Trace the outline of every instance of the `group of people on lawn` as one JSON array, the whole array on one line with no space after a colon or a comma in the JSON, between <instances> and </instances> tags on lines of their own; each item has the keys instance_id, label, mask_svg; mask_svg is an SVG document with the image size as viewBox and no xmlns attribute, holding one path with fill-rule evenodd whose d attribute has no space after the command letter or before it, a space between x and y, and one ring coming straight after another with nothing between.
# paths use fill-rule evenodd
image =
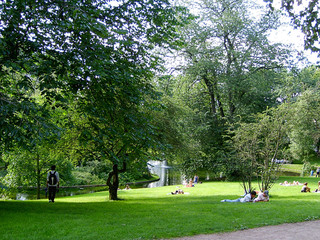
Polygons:
<instances>
[{"instance_id":1,"label":"group of people on lawn","mask_svg":"<svg viewBox=\"0 0 320 240\"><path fill-rule=\"evenodd\" d=\"M292 183L287 181L283 181L285 182L279 184L279 185L286 186L290 186L301 185L305 185L303 184L298 181L293 181Z\"/></svg>"},{"instance_id":2,"label":"group of people on lawn","mask_svg":"<svg viewBox=\"0 0 320 240\"><path fill-rule=\"evenodd\" d=\"M312 188L308 187L308 183L306 181L303 185L302 190L301 188L301 192L309 192L312 190L310 189ZM312 192L319 192L320 194L320 180L318 183L318 187Z\"/></svg>"},{"instance_id":3,"label":"group of people on lawn","mask_svg":"<svg viewBox=\"0 0 320 240\"><path fill-rule=\"evenodd\" d=\"M195 184L201 183L203 182L199 182L199 178L198 175L195 175L194 178L189 180L189 182L186 182L184 179L183 185L186 187L195 187ZM179 188L175 191L170 193L173 195L178 194L185 194L185 192Z\"/></svg>"},{"instance_id":4,"label":"group of people on lawn","mask_svg":"<svg viewBox=\"0 0 320 240\"><path fill-rule=\"evenodd\" d=\"M236 199L230 200L232 199L225 199L220 201L223 202L243 202L241 203L248 202L268 202L269 200L269 194L268 190L266 190L262 192L258 192L258 195L256 191L251 191L250 193L246 194L242 197Z\"/></svg>"},{"instance_id":5,"label":"group of people on lawn","mask_svg":"<svg viewBox=\"0 0 320 240\"><path fill-rule=\"evenodd\" d=\"M252 191L249 193L240 198L231 200L229 199L225 199L220 201L223 202L256 202L265 201L263 202L269 201L269 193L266 189L265 191L261 192L258 193L258 197L256 197L257 193L256 191ZM301 191L302 192L310 192L311 190L309 186L308 188L308 183L306 182L303 184L302 184L297 181L292 184L290 184L290 186L295 185L303 185ZM312 192L319 192L320 194L320 180L318 183L318 187ZM281 182L280 185L289 186L289 184L286 180L283 184Z\"/></svg>"},{"instance_id":6,"label":"group of people on lawn","mask_svg":"<svg viewBox=\"0 0 320 240\"><path fill-rule=\"evenodd\" d=\"M299 181L293 181L293 183L292 183L285 181L284 182L279 184L282 186L289 186L302 185L301 192L311 192L311 188L308 186L308 182L302 183L304 184L297 182ZM318 183L318 187L312 192L319 192L320 194L320 180Z\"/></svg>"},{"instance_id":7,"label":"group of people on lawn","mask_svg":"<svg viewBox=\"0 0 320 240\"><path fill-rule=\"evenodd\" d=\"M222 200L221 202L265 202L269 201L269 192L266 190L262 192L251 191L250 193L244 195L243 197L236 199L233 200L227 199ZM192 187L196 186L193 184L201 183L203 182L199 182L199 178L196 174L194 178L194 180L190 179L188 184L185 182L184 186L187 187ZM179 188L175 191L170 193L174 195L177 194L184 194L184 191Z\"/></svg>"}]
</instances>

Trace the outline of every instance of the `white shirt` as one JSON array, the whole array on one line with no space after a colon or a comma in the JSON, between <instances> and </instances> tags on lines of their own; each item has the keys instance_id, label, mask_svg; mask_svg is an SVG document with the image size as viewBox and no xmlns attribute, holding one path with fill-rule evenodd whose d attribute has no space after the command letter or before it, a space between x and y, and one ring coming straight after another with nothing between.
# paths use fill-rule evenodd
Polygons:
<instances>
[{"instance_id":1,"label":"white shirt","mask_svg":"<svg viewBox=\"0 0 320 240\"><path fill-rule=\"evenodd\" d=\"M264 192L260 192L258 195L258 196L255 200L254 198L254 202L263 201L267 201L265 200L269 201L269 197L268 194L266 198L263 193Z\"/></svg>"},{"instance_id":2,"label":"white shirt","mask_svg":"<svg viewBox=\"0 0 320 240\"><path fill-rule=\"evenodd\" d=\"M247 194L242 198L241 197L240 202L252 202L251 194L249 194L251 193Z\"/></svg>"}]
</instances>

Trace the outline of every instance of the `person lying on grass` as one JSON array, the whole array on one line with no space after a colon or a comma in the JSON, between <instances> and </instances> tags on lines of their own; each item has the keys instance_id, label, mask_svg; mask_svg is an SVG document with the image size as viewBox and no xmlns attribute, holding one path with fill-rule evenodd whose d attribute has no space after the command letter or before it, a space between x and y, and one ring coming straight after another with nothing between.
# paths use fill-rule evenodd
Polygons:
<instances>
[{"instance_id":1,"label":"person lying on grass","mask_svg":"<svg viewBox=\"0 0 320 240\"><path fill-rule=\"evenodd\" d=\"M171 192L172 195L177 194L184 194L184 191L180 189L178 189L174 192Z\"/></svg>"},{"instance_id":2,"label":"person lying on grass","mask_svg":"<svg viewBox=\"0 0 320 240\"><path fill-rule=\"evenodd\" d=\"M285 182L279 184L279 185L286 186L291 186L300 185L304 185L298 181L293 181L293 183L287 181L283 181Z\"/></svg>"},{"instance_id":3,"label":"person lying on grass","mask_svg":"<svg viewBox=\"0 0 320 240\"><path fill-rule=\"evenodd\" d=\"M261 192L257 195L259 196L252 201L254 202L263 202L261 201L265 202L269 201L269 194L268 190L263 191L265 192Z\"/></svg>"},{"instance_id":4,"label":"person lying on grass","mask_svg":"<svg viewBox=\"0 0 320 240\"><path fill-rule=\"evenodd\" d=\"M255 191L251 191L251 192L245 195L244 197L232 200L228 199L221 200L221 202L252 202L256 196L256 192Z\"/></svg>"}]
</instances>

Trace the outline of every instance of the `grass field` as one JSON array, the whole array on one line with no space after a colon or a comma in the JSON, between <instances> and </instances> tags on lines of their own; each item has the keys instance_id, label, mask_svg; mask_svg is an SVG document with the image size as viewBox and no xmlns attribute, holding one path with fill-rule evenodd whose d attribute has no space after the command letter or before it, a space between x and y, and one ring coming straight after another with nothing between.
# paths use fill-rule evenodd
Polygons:
<instances>
[{"instance_id":1,"label":"grass field","mask_svg":"<svg viewBox=\"0 0 320 240\"><path fill-rule=\"evenodd\" d=\"M282 170L284 171L288 171L298 173L300 176L301 171L303 167L303 164L283 164L282 166Z\"/></svg>"},{"instance_id":2,"label":"grass field","mask_svg":"<svg viewBox=\"0 0 320 240\"><path fill-rule=\"evenodd\" d=\"M283 223L304 221L320 219L320 193L300 193L301 186L293 186L287 187L281 186L277 183L270 191L270 202L264 203L223 203L219 201L226 198L233 199L238 198L243 192L238 182L211 182L197 185L193 188L181 188L189 194L181 195L169 195L168 193L175 190L177 186L143 189L135 189L127 191L119 191L119 196L124 200L120 201L108 201L107 192L102 192L61 198L57 198L55 203L49 203L45 200L19 201L0 201L0 239L42 239L118 239L162 239L208 233L232 231L268 225L275 225ZM316 189L319 178L281 177L278 182L297 180L301 182L308 181L312 190Z\"/></svg>"}]
</instances>

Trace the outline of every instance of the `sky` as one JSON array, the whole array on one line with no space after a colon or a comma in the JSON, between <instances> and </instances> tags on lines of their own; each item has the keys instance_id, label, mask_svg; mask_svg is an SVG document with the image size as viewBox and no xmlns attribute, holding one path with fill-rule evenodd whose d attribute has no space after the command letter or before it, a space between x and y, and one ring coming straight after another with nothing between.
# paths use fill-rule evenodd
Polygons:
<instances>
[{"instance_id":1,"label":"sky","mask_svg":"<svg viewBox=\"0 0 320 240\"><path fill-rule=\"evenodd\" d=\"M270 41L275 43L276 42L278 43L289 44L299 51L305 52L304 53L308 60L311 64L317 64L317 63L320 59L317 53L313 53L309 50L304 50L304 35L301 31L300 29L294 29L292 22L291 24L291 19L287 16L283 16L281 20L283 22L282 26L280 26L278 30L271 33L269 39ZM277 9L280 9L281 5L281 0L274 0L273 6ZM267 5L262 1L264 0L257 0L263 5ZM305 0L301 2L307 4L310 0ZM299 7L303 7L303 4L302 6ZM298 6L295 7L299 8Z\"/></svg>"}]
</instances>

